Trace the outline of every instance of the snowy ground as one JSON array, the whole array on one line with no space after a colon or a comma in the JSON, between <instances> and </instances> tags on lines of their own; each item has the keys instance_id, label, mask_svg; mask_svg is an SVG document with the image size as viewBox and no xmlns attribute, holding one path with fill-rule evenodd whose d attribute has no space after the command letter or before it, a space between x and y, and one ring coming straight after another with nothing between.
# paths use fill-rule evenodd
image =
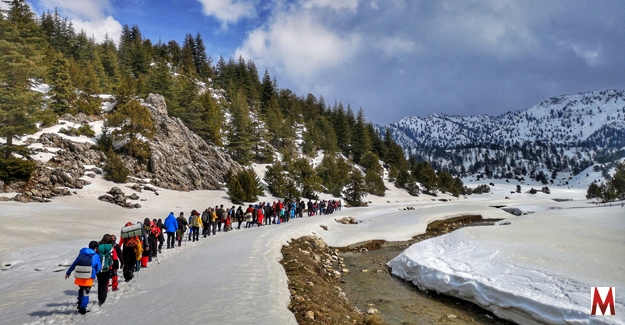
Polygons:
<instances>
[{"instance_id":1,"label":"snowy ground","mask_svg":"<svg viewBox=\"0 0 625 325\"><path fill-rule=\"evenodd\" d=\"M92 291L91 312L84 317L75 312L76 288L71 280L63 280L64 272L81 248L91 240L99 240L104 233L118 233L125 222L153 218L165 218L170 211L188 214L193 208L198 210L218 204L231 205L224 191L179 192L160 189L158 196L148 190L138 194L143 200L141 209L127 210L96 199L115 185L98 177L89 180L93 183L69 197L61 197L48 204L6 202L0 203L0 264L4 270L0 272L0 324L109 324L113 323L252 324L295 324L295 317L288 311L289 295L286 276L280 264L280 248L292 238L313 234L319 235L331 245L342 246L370 239L403 240L424 232L427 222L467 214L481 214L486 217L499 218L510 217L511 225L479 228L458 232L456 236L463 236L464 246L482 247L484 239L466 236L471 231L488 231L497 235L491 239L490 244L512 240L509 232L526 231L526 238L538 238L560 229L593 234L566 243L534 240L532 245L516 246L509 253L510 272L519 272L519 276L509 278L512 286L520 284L527 266L542 267L545 278L566 279L570 275L553 263L543 265L544 259L561 251L580 257L577 278L581 279L576 287L563 287L567 295L589 300L588 289L583 285L618 285L623 284L623 232L619 225L593 223L580 216L574 208L590 205L582 200L585 190L552 189L552 195L509 194L512 184L495 184L494 193L442 202L441 198L452 199L448 195L412 197L392 186L386 197L366 197L371 207L346 209L333 215L299 219L283 224L224 233L171 250L164 250L159 259L160 265L153 263L131 282L120 284L120 291L110 293L106 304L100 307L94 304L96 290ZM549 210L516 218L490 205L515 205L524 209L531 207L554 207L562 210ZM590 268L600 262L617 272L604 277L605 283L594 283L594 275ZM600 217L607 211L625 211L620 208L588 208L583 212ZM361 222L357 225L341 225L332 220L344 216L353 216ZM534 227L530 221L537 217L550 220L549 227ZM615 245L589 260L605 241L611 241ZM604 235L601 231L605 227L613 228L614 234ZM497 302L505 306L507 296L502 295ZM553 198L574 199L566 202L554 202ZM577 218L586 222L567 222L567 218ZM120 186L129 195L132 189ZM417 210L402 210L410 205ZM266 197L262 201L272 201L276 198ZM328 226L328 231L323 230L320 225ZM582 304L587 310L590 304Z\"/></svg>"}]
</instances>

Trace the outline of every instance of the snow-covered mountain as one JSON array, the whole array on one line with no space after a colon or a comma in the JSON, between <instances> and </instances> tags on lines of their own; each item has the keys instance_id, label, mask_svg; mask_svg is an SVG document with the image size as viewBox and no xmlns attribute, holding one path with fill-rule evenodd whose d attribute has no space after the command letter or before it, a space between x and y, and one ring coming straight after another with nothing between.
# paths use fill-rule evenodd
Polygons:
<instances>
[{"instance_id":1,"label":"snow-covered mountain","mask_svg":"<svg viewBox=\"0 0 625 325\"><path fill-rule=\"evenodd\" d=\"M478 115L472 116L453 116L436 113L423 118L412 116L386 126L378 126L380 131L390 130L392 136L406 151L407 155L430 161L438 167L462 174L487 172L499 177L526 175L535 178L540 170L552 172L569 172L574 175L594 164L604 164L625 156L625 92L618 90L603 90L549 98L526 110L508 112L499 116ZM530 176L532 169L536 175Z\"/></svg>"}]
</instances>

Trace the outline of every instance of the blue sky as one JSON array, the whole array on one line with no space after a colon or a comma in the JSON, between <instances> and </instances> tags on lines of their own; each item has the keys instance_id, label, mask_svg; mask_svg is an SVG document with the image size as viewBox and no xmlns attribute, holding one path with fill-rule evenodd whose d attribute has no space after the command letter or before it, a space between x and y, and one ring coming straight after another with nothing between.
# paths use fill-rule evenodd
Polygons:
<instances>
[{"instance_id":1,"label":"blue sky","mask_svg":"<svg viewBox=\"0 0 625 325\"><path fill-rule=\"evenodd\" d=\"M280 87L287 87L299 94L323 95L328 104L338 100L355 108L362 107L368 119L378 123L389 123L410 115L424 116L435 112L460 115L481 114L498 115L510 110L526 109L551 96L612 88L625 90L625 1L509 0L289 0L29 0L37 13L56 8L79 28L101 40L106 33L118 40L122 24L138 25L144 36L154 41L182 40L187 33L202 35L209 53L215 61L222 55L227 58L241 55L254 61L261 73L266 69L277 78Z\"/></svg>"}]
</instances>

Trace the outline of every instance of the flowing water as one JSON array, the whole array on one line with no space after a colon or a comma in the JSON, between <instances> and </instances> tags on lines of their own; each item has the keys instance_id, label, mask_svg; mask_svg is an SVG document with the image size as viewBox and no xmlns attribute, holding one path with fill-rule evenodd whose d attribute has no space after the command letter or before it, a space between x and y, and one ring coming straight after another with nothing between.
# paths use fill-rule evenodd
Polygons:
<instances>
[{"instance_id":1,"label":"flowing water","mask_svg":"<svg viewBox=\"0 0 625 325\"><path fill-rule=\"evenodd\" d=\"M416 238L409 242L397 244L387 243L374 245L383 247L361 253L356 249L340 254L351 271L348 275L343 276L343 288L349 299L360 309L364 312L373 308L378 309L382 320L387 324L498 324L505 325L513 323L499 319L490 312L475 305L456 298L440 295L435 292L418 290L415 286L401 279L391 275L386 263L401 253L409 244L454 230L460 227L474 225L485 225L479 222L463 223L457 227L446 227L450 224L438 225L447 231L434 231L428 235L421 238Z\"/></svg>"}]
</instances>

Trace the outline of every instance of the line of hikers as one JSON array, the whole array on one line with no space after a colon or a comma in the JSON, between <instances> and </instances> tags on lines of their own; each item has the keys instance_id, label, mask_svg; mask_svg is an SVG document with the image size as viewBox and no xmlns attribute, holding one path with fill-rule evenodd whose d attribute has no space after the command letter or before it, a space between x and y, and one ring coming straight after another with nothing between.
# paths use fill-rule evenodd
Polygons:
<instances>
[{"instance_id":1,"label":"line of hikers","mask_svg":"<svg viewBox=\"0 0 625 325\"><path fill-rule=\"evenodd\" d=\"M148 267L148 263L155 259L158 263L158 256L165 241L164 233L167 234L167 249L176 248L176 241L179 248L188 229L188 241L199 241L200 229L204 238L221 231L226 232L233 229L232 223L235 219L238 223L237 229L241 229L242 222L246 221L245 228L287 222L291 219L302 217L307 206L308 217L317 214L330 214L342 208L341 200L313 202L310 199L306 205L303 200L297 203L291 201L284 203L280 201L271 204L263 202L255 205L250 204L244 212L242 206L223 209L223 205L205 209L201 215L193 209L188 220L181 211L177 219L172 211L165 220L145 218L143 222L127 222L121 230L121 237L118 244L116 235L105 234L99 242L91 241L87 247L81 249L77 257L64 275L67 280L73 271L75 279L74 283L79 286L77 306L79 313L85 315L89 301L89 293L96 277L98 281L98 306L106 302L109 284L117 292L119 284L118 272L121 268L125 283L132 280L136 271Z\"/></svg>"}]
</instances>

